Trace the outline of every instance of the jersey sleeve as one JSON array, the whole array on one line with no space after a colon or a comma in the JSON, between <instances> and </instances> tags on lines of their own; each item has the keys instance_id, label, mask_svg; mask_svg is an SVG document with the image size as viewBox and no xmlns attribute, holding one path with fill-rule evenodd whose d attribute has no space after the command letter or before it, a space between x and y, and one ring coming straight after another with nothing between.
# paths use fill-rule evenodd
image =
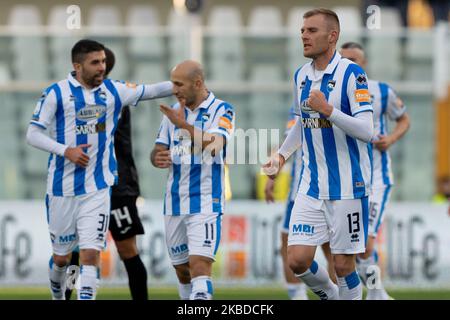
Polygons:
<instances>
[{"instance_id":1,"label":"jersey sleeve","mask_svg":"<svg viewBox=\"0 0 450 320\"><path fill-rule=\"evenodd\" d=\"M227 143L231 136L234 132L235 120L235 116L234 109L231 105L227 103L223 103L219 108L216 115L212 121L211 125L207 132L213 133L222 135L226 139Z\"/></svg>"},{"instance_id":2,"label":"jersey sleeve","mask_svg":"<svg viewBox=\"0 0 450 320\"><path fill-rule=\"evenodd\" d=\"M388 115L391 120L396 120L402 116L405 113L406 109L402 100L401 100L393 89L389 87L388 92L388 96L387 109L386 111Z\"/></svg>"},{"instance_id":3,"label":"jersey sleeve","mask_svg":"<svg viewBox=\"0 0 450 320\"><path fill-rule=\"evenodd\" d=\"M287 136L290 130L295 124L297 117L296 119L296 115L294 112L294 104L289 110L289 115L287 120L285 132L285 136Z\"/></svg>"},{"instance_id":4,"label":"jersey sleeve","mask_svg":"<svg viewBox=\"0 0 450 320\"><path fill-rule=\"evenodd\" d=\"M46 89L42 94L38 102L37 103L31 119L29 123L35 125L44 129L47 129L54 119L57 108L57 100L56 95L54 90Z\"/></svg>"},{"instance_id":5,"label":"jersey sleeve","mask_svg":"<svg viewBox=\"0 0 450 320\"><path fill-rule=\"evenodd\" d=\"M166 116L163 116L157 136L155 143L156 144L161 144L166 146L170 149L170 125L169 121L170 122Z\"/></svg>"},{"instance_id":6,"label":"jersey sleeve","mask_svg":"<svg viewBox=\"0 0 450 320\"><path fill-rule=\"evenodd\" d=\"M136 106L140 100L144 93L145 86L127 82L119 81L113 81L121 101L122 106Z\"/></svg>"},{"instance_id":7,"label":"jersey sleeve","mask_svg":"<svg viewBox=\"0 0 450 320\"><path fill-rule=\"evenodd\" d=\"M374 112L371 103L371 98L368 87L368 81L367 76L363 69L358 65L353 63L348 66L346 73L349 72L349 76L347 82L347 94L350 107L350 115L354 116L359 113L369 111Z\"/></svg>"}]
</instances>

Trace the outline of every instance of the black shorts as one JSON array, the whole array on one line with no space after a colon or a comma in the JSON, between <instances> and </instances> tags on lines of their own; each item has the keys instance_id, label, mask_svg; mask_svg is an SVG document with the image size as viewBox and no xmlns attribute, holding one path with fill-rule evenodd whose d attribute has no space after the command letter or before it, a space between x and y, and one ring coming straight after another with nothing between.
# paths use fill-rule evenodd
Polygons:
<instances>
[{"instance_id":1,"label":"black shorts","mask_svg":"<svg viewBox=\"0 0 450 320\"><path fill-rule=\"evenodd\" d=\"M133 196L122 196L120 197L111 197L111 214L109 228L112 236L115 241L119 241L127 239L139 234L144 234L144 229L140 219L138 213L136 205L136 201L137 197Z\"/></svg>"}]
</instances>

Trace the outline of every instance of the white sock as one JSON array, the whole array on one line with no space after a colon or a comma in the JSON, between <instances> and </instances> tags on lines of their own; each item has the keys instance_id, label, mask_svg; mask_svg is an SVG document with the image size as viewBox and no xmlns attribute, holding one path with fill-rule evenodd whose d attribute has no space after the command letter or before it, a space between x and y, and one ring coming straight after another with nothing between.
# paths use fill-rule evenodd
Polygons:
<instances>
[{"instance_id":1,"label":"white sock","mask_svg":"<svg viewBox=\"0 0 450 320\"><path fill-rule=\"evenodd\" d=\"M337 287L331 280L327 271L323 268L318 265L316 261L313 262L308 270L301 274L296 276L304 282L315 294L319 296L321 300L339 300L339 292Z\"/></svg>"},{"instance_id":2,"label":"white sock","mask_svg":"<svg viewBox=\"0 0 450 320\"><path fill-rule=\"evenodd\" d=\"M368 259L363 260L360 262L361 266L358 270L359 273L361 268L361 272L364 272L365 276L365 283L367 290L366 300L387 300L390 298L388 294L384 288L381 277L381 272L378 266L378 255L375 249L373 253Z\"/></svg>"},{"instance_id":3,"label":"white sock","mask_svg":"<svg viewBox=\"0 0 450 320\"><path fill-rule=\"evenodd\" d=\"M337 281L339 288L339 295L341 300L362 300L362 286L358 274L356 270L344 277L337 277Z\"/></svg>"},{"instance_id":4,"label":"white sock","mask_svg":"<svg viewBox=\"0 0 450 320\"><path fill-rule=\"evenodd\" d=\"M308 297L306 291L306 284L302 283L287 283L288 295L291 301L292 300L308 300Z\"/></svg>"},{"instance_id":5,"label":"white sock","mask_svg":"<svg viewBox=\"0 0 450 320\"><path fill-rule=\"evenodd\" d=\"M192 279L191 280L192 287L192 291L190 295L190 300L212 300L213 291L212 280L211 282L211 277L205 276L199 276Z\"/></svg>"},{"instance_id":6,"label":"white sock","mask_svg":"<svg viewBox=\"0 0 450 320\"><path fill-rule=\"evenodd\" d=\"M53 300L65 300L66 278L66 274L67 266L59 267L51 260L49 271L50 288L52 293Z\"/></svg>"},{"instance_id":7,"label":"white sock","mask_svg":"<svg viewBox=\"0 0 450 320\"><path fill-rule=\"evenodd\" d=\"M190 283L188 284L178 283L178 288L179 296L181 300L189 300L192 289L192 284Z\"/></svg>"},{"instance_id":8,"label":"white sock","mask_svg":"<svg viewBox=\"0 0 450 320\"><path fill-rule=\"evenodd\" d=\"M80 288L78 291L78 300L95 300L96 296L97 285L98 269L96 266L90 265L82 265L80 268Z\"/></svg>"}]
</instances>

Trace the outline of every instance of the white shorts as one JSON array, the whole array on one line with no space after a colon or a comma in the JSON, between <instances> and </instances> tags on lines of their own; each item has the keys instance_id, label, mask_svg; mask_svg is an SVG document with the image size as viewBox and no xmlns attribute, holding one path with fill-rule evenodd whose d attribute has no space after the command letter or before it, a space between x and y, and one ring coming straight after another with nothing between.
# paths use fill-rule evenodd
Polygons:
<instances>
[{"instance_id":1,"label":"white shorts","mask_svg":"<svg viewBox=\"0 0 450 320\"><path fill-rule=\"evenodd\" d=\"M217 251L221 235L221 231L222 215L215 213L206 214L202 213L198 214L181 215L177 216L169 215L164 216L165 224L166 242L170 258L173 265L183 264L189 261L189 255L195 255L204 256L215 260L215 255Z\"/></svg>"},{"instance_id":2,"label":"white shorts","mask_svg":"<svg viewBox=\"0 0 450 320\"><path fill-rule=\"evenodd\" d=\"M361 199L341 200L319 200L303 194L299 193L295 201L291 216L289 227L288 245L298 245L319 246L329 241L332 254L356 254L365 252L366 239L368 223L368 196Z\"/></svg>"},{"instance_id":3,"label":"white shorts","mask_svg":"<svg viewBox=\"0 0 450 320\"><path fill-rule=\"evenodd\" d=\"M106 188L101 190L78 196L64 197L47 195L47 217L51 241L54 254L63 256L69 254L78 244L80 249L95 249L101 251L105 245L106 233L108 229L110 213L110 188Z\"/></svg>"},{"instance_id":4,"label":"white shorts","mask_svg":"<svg viewBox=\"0 0 450 320\"><path fill-rule=\"evenodd\" d=\"M383 186L381 187L373 188L371 194L369 198L370 202L369 217L369 235L376 238L380 227L384 219L384 213L385 209L390 197L391 191L391 186Z\"/></svg>"}]
</instances>

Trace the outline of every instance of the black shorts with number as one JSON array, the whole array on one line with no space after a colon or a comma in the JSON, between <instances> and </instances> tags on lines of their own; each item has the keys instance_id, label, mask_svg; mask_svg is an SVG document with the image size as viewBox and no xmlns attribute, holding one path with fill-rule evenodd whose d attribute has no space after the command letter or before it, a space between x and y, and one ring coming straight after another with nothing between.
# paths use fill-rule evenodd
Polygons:
<instances>
[{"instance_id":1,"label":"black shorts with number","mask_svg":"<svg viewBox=\"0 0 450 320\"><path fill-rule=\"evenodd\" d=\"M124 240L132 237L139 234L144 234L144 229L140 219L138 213L136 205L137 196L113 196L111 199L111 214L109 228L113 238L116 241Z\"/></svg>"}]
</instances>

